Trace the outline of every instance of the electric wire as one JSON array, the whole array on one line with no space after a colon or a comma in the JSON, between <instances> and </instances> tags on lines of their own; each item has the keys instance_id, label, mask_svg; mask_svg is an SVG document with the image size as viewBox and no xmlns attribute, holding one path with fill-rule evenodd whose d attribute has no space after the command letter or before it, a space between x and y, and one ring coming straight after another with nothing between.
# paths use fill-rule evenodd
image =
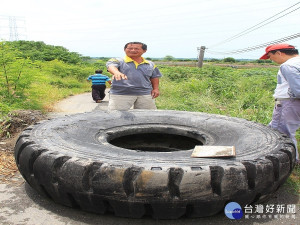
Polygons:
<instances>
[{"instance_id":1,"label":"electric wire","mask_svg":"<svg viewBox=\"0 0 300 225\"><path fill-rule=\"evenodd\" d=\"M231 41L235 39L245 35L251 32L269 24L297 10L300 9L300 7L297 8L292 10L281 16L272 20L271 19L277 16L290 9L299 4L300 4L300 2L299 2L295 4L276 14L261 22L239 33L223 41L209 47L209 48L213 48L220 45ZM272 21L269 21L270 20ZM268 21L270 22L267 22ZM265 23L266 22L268 23Z\"/></svg>"},{"instance_id":2,"label":"electric wire","mask_svg":"<svg viewBox=\"0 0 300 225\"><path fill-rule=\"evenodd\" d=\"M300 37L300 33L297 33L286 37L269 42L265 43L250 47L242 49L231 51L226 52L222 52L207 50L207 52L214 54L239 54L251 51L265 47L270 45L279 43L290 40Z\"/></svg>"}]
</instances>

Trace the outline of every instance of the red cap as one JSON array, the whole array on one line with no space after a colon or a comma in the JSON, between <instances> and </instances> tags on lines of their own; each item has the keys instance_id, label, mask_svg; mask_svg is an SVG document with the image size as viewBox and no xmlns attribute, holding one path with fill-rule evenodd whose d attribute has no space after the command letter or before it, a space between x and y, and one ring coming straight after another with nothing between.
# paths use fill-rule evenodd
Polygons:
<instances>
[{"instance_id":1,"label":"red cap","mask_svg":"<svg viewBox=\"0 0 300 225\"><path fill-rule=\"evenodd\" d=\"M268 55L267 55L270 51L284 49L295 49L295 47L291 45L282 43L283 44L276 44L268 46L265 50L266 53L261 57L259 58L262 59L269 59Z\"/></svg>"}]
</instances>

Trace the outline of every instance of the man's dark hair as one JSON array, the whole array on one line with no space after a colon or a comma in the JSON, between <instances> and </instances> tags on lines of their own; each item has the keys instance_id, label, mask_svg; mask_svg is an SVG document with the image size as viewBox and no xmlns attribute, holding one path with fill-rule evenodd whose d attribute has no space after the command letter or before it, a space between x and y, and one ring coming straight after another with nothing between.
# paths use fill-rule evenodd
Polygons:
<instances>
[{"instance_id":1,"label":"man's dark hair","mask_svg":"<svg viewBox=\"0 0 300 225\"><path fill-rule=\"evenodd\" d=\"M129 44L141 44L142 45L142 49L145 50L147 50L147 45L141 42L131 42L127 43L124 47L124 51L126 49Z\"/></svg>"},{"instance_id":2,"label":"man's dark hair","mask_svg":"<svg viewBox=\"0 0 300 225\"><path fill-rule=\"evenodd\" d=\"M102 70L95 70L95 71L96 74L100 74L104 71Z\"/></svg>"},{"instance_id":3,"label":"man's dark hair","mask_svg":"<svg viewBox=\"0 0 300 225\"><path fill-rule=\"evenodd\" d=\"M299 53L297 49L280 49L276 50L274 50L270 51L270 53L274 54L278 51L279 51L286 54L287 55L298 55Z\"/></svg>"}]
</instances>

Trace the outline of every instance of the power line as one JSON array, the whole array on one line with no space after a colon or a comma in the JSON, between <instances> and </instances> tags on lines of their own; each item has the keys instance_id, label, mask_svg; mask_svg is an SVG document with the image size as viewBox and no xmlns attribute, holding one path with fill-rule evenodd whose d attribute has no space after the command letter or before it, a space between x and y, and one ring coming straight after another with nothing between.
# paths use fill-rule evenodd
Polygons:
<instances>
[{"instance_id":1,"label":"power line","mask_svg":"<svg viewBox=\"0 0 300 225\"><path fill-rule=\"evenodd\" d=\"M261 22L239 33L225 40L214 45L208 48L212 48L233 40L249 33L260 28L269 24L291 13L299 9L300 9L300 7L297 8L293 10L286 13L287 14L281 15L281 16L277 18L273 19L274 18L275 17L290 9L299 4L300 4L300 2L299 2L295 4L276 14ZM269 21L272 18L273 20ZM268 20L269 22L267 22ZM268 23L265 23L266 22Z\"/></svg>"},{"instance_id":2,"label":"power line","mask_svg":"<svg viewBox=\"0 0 300 225\"><path fill-rule=\"evenodd\" d=\"M300 33L297 33L286 37L269 42L254 46L242 49L226 52L219 52L207 50L207 52L214 54L240 54L246 52L252 51L258 49L274 44L280 43L286 41L300 37Z\"/></svg>"}]
</instances>

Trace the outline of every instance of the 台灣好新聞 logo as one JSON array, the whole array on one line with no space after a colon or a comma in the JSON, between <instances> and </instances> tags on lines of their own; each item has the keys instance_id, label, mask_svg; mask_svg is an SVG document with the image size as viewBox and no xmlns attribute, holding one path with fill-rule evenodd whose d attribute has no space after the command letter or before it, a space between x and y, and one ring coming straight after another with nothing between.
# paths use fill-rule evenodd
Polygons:
<instances>
[{"instance_id":1,"label":"\u53f0\u7063\u597d\u65b0\u805e logo","mask_svg":"<svg viewBox=\"0 0 300 225\"><path fill-rule=\"evenodd\" d=\"M228 203L225 207L224 212L226 216L230 219L241 219L243 216L243 212L241 207L238 203L234 202L232 202Z\"/></svg>"}]
</instances>

